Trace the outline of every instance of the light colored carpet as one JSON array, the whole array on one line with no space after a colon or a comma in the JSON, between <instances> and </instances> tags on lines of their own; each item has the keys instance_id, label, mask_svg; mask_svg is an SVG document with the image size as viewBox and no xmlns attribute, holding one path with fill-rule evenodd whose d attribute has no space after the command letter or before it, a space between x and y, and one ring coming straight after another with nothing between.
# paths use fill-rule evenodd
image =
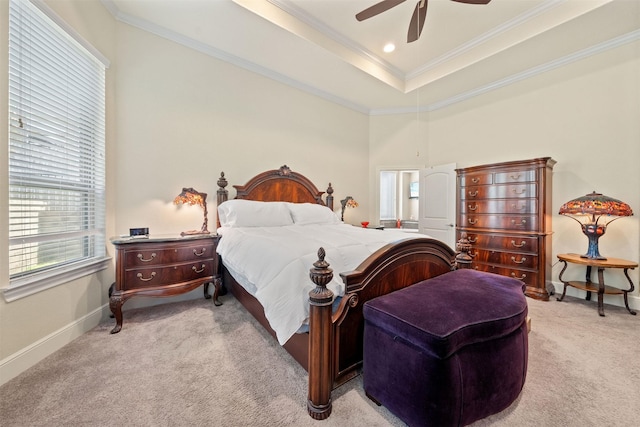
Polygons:
<instances>
[{"instance_id":1,"label":"light colored carpet","mask_svg":"<svg viewBox=\"0 0 640 427\"><path fill-rule=\"evenodd\" d=\"M119 334L109 335L114 320L108 320L0 388L0 423L3 427L26 426L403 426L397 418L365 397L360 376L334 391L333 413L328 420L314 421L306 413L307 374L243 309L232 296L224 296L224 306L214 307L210 300L201 299L125 311L123 329ZM633 426L640 421L640 316L631 316L625 309L605 306L606 318L599 317L594 303L568 297L562 302L528 300L533 329L530 335L529 370L524 390L516 402L503 412L477 422L473 426Z\"/></svg>"}]
</instances>

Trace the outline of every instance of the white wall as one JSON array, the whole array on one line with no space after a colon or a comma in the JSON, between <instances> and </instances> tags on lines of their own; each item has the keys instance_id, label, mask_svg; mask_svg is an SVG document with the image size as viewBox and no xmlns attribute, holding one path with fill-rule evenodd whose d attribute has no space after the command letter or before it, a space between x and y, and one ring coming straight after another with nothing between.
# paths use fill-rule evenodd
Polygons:
<instances>
[{"instance_id":1,"label":"white wall","mask_svg":"<svg viewBox=\"0 0 640 427\"><path fill-rule=\"evenodd\" d=\"M116 227L118 233L127 233L129 227L149 226L152 233L175 233L200 226L203 213L194 208L178 208L171 203L183 186L208 193L210 230L215 229L217 180L223 170L228 180L232 198L235 194L231 184L243 184L254 175L268 169L276 169L285 164L308 177L323 191L332 183L336 210L342 197L350 195L362 202L363 209L350 210L349 221L360 222L354 211L366 212L368 140L368 117L176 44L121 23L118 28L119 47L118 98L118 128Z\"/></svg>"},{"instance_id":2,"label":"white wall","mask_svg":"<svg viewBox=\"0 0 640 427\"><path fill-rule=\"evenodd\" d=\"M488 93L444 109L421 114L418 119L415 114L371 117L370 161L371 167L390 158L396 163L414 165L418 149L426 165L437 165L455 162L460 167L549 156L557 160L553 180L553 261L557 261L555 254L571 252L585 253L588 242L575 221L557 214L562 203L595 190L628 203L636 214L632 217L619 219L609 227L605 236L600 239L600 253L606 256L640 261L640 173L640 66L640 43L636 42L583 60L523 82ZM619 270L605 273L606 283L628 290L628 284ZM584 280L584 269L574 266L565 273L571 280ZM640 309L638 286L639 272L636 268L630 275L636 285L634 304ZM553 279L557 283L561 265L554 264ZM622 304L622 297L614 296L605 300L615 304Z\"/></svg>"}]
</instances>

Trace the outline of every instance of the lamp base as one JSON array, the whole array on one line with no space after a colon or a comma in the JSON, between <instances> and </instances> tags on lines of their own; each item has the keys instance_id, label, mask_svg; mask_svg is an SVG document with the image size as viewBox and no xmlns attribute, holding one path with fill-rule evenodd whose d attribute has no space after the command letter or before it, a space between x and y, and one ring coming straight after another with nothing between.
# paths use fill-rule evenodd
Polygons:
<instances>
[{"instance_id":1,"label":"lamp base","mask_svg":"<svg viewBox=\"0 0 640 427\"><path fill-rule=\"evenodd\" d=\"M601 225L597 226L589 225L582 225L583 233L587 236L588 240L588 249L586 254L580 256L581 258L601 260L606 260L607 258L600 255L598 247L598 241L601 235L605 235L606 227Z\"/></svg>"},{"instance_id":2,"label":"lamp base","mask_svg":"<svg viewBox=\"0 0 640 427\"><path fill-rule=\"evenodd\" d=\"M199 235L207 235L211 233L208 231L195 230L192 230L188 231L184 231L179 234L184 237L184 236Z\"/></svg>"}]
</instances>

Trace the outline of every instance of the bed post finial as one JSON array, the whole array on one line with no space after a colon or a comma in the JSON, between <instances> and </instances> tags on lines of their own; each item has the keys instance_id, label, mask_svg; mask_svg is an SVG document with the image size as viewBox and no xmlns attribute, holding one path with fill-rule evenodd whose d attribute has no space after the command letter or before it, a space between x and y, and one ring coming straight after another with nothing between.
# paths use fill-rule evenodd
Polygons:
<instances>
[{"instance_id":1,"label":"bed post finial","mask_svg":"<svg viewBox=\"0 0 640 427\"><path fill-rule=\"evenodd\" d=\"M318 259L310 270L310 278L316 286L309 294L310 309L309 322L309 356L308 365L309 385L307 406L309 415L316 420L322 420L328 418L332 411L331 392L333 384L332 335L332 312L333 292L325 286L333 279L333 270L329 267L329 263L324 260L325 250L321 247L318 251Z\"/></svg>"},{"instance_id":2,"label":"bed post finial","mask_svg":"<svg viewBox=\"0 0 640 427\"><path fill-rule=\"evenodd\" d=\"M468 238L466 233L462 233L460 238L456 244L456 249L457 253L455 259L457 269L463 269L470 268L472 261L472 257L470 253L472 245Z\"/></svg>"},{"instance_id":3,"label":"bed post finial","mask_svg":"<svg viewBox=\"0 0 640 427\"><path fill-rule=\"evenodd\" d=\"M218 205L223 202L228 200L228 190L225 189L228 184L227 180L226 180L224 172L221 172L220 178L218 179L217 184L219 187L217 191L217 201Z\"/></svg>"},{"instance_id":4,"label":"bed post finial","mask_svg":"<svg viewBox=\"0 0 640 427\"><path fill-rule=\"evenodd\" d=\"M329 185L326 191L327 194L326 199L326 206L333 211L333 194L334 190L331 183L329 183Z\"/></svg>"},{"instance_id":5,"label":"bed post finial","mask_svg":"<svg viewBox=\"0 0 640 427\"><path fill-rule=\"evenodd\" d=\"M220 178L218 179L217 184L219 187L217 191L217 206L224 202L228 200L228 190L225 189L228 184L224 172L221 172ZM220 227L220 222L218 217L217 220L217 227Z\"/></svg>"}]
</instances>

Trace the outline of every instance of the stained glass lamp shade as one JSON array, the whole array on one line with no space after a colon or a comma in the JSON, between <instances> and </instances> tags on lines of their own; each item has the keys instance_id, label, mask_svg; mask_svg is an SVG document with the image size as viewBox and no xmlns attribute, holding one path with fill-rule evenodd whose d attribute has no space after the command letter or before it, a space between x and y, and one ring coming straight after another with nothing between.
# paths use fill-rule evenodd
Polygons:
<instances>
[{"instance_id":1,"label":"stained glass lamp shade","mask_svg":"<svg viewBox=\"0 0 640 427\"><path fill-rule=\"evenodd\" d=\"M583 232L589 240L587 253L580 256L584 258L605 260L606 258L600 255L598 247L598 240L606 231L607 225L613 221L621 217L634 215L629 205L619 200L601 194L594 192L570 201L562 205L559 211L559 214L568 216L580 223Z\"/></svg>"},{"instance_id":2,"label":"stained glass lamp shade","mask_svg":"<svg viewBox=\"0 0 640 427\"><path fill-rule=\"evenodd\" d=\"M181 232L181 236L203 234L211 234L208 230L208 213L206 201L207 195L206 193L201 193L191 188L183 188L181 193L174 199L174 204L179 205L179 204L198 205L204 209L204 221L200 230L194 230Z\"/></svg>"}]
</instances>

